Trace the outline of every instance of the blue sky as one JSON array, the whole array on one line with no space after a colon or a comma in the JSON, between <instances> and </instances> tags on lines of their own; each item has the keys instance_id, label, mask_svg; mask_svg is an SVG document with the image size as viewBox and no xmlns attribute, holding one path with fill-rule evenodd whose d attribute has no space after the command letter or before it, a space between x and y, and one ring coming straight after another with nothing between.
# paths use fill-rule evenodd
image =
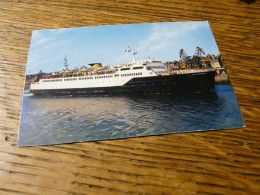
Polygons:
<instances>
[{"instance_id":1,"label":"blue sky","mask_svg":"<svg viewBox=\"0 0 260 195\"><path fill-rule=\"evenodd\" d=\"M171 22L169 23L158 23L136 24L105 26L87 27L60 29L41 30L33 31L30 50L29 54L26 74L33 74L37 73L41 70L44 72L50 72L62 70L64 67L64 56L67 55L70 70L71 69L82 66L86 66L90 63L99 62L104 65L117 65L133 61L130 53L126 53L125 50L129 45L138 52L136 55L136 60L144 60L149 58L159 59L164 62L167 61L179 60L179 50L182 49L189 55L194 55L197 46L202 47L206 54L220 54L208 22Z\"/></svg>"}]
</instances>

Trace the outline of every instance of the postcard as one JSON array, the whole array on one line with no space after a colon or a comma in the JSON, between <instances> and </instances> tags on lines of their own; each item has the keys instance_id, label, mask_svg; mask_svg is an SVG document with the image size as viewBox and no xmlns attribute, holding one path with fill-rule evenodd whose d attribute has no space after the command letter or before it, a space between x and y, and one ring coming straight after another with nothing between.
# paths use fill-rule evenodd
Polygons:
<instances>
[{"instance_id":1,"label":"postcard","mask_svg":"<svg viewBox=\"0 0 260 195\"><path fill-rule=\"evenodd\" d=\"M18 142L18 147L27 146L48 145L135 137L201 131L239 128L245 125L235 94L229 79L228 73L208 22L178 22L135 24L56 29L42 30L33 31L27 65Z\"/></svg>"}]
</instances>

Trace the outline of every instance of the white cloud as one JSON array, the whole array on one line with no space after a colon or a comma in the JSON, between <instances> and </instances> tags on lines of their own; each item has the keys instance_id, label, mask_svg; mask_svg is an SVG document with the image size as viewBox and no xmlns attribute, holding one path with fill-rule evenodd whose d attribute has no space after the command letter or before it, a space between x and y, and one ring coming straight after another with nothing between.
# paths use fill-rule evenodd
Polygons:
<instances>
[{"instance_id":1,"label":"white cloud","mask_svg":"<svg viewBox=\"0 0 260 195\"><path fill-rule=\"evenodd\" d=\"M46 36L39 30L35 31L33 31L32 35L32 39L31 46L37 46L42 45L52 40L53 39Z\"/></svg>"},{"instance_id":2,"label":"white cloud","mask_svg":"<svg viewBox=\"0 0 260 195\"><path fill-rule=\"evenodd\" d=\"M145 59L149 57L157 57L158 55L162 55L164 52L168 54L168 51L173 49L174 45L174 43L178 43L182 40L179 40L184 36L194 32L203 27L207 27L209 23L205 22L185 22L179 23L175 22L177 23L155 23L152 27L148 33L148 36L144 40L134 43L135 47L131 49L135 49L138 53L136 57L139 60ZM126 53L121 55L114 58L115 62L119 64L129 62L133 59L131 59L131 55L130 53Z\"/></svg>"},{"instance_id":3,"label":"white cloud","mask_svg":"<svg viewBox=\"0 0 260 195\"><path fill-rule=\"evenodd\" d=\"M46 43L53 40L52 38L46 38L44 37L39 39L33 43L33 46L38 46Z\"/></svg>"},{"instance_id":4,"label":"white cloud","mask_svg":"<svg viewBox=\"0 0 260 195\"><path fill-rule=\"evenodd\" d=\"M155 54L157 52L170 47L173 46L174 42L179 39L179 37L196 30L208 24L207 22L185 22L181 23L173 23L155 24L152 28L150 34L146 39L142 41L137 44L137 51L141 52L144 56L151 56Z\"/></svg>"},{"instance_id":5,"label":"white cloud","mask_svg":"<svg viewBox=\"0 0 260 195\"><path fill-rule=\"evenodd\" d=\"M37 46L49 43L50 42L55 40L55 36L66 32L71 31L71 28L63 29L55 29L43 30L39 30L33 31L32 36L32 46Z\"/></svg>"}]
</instances>

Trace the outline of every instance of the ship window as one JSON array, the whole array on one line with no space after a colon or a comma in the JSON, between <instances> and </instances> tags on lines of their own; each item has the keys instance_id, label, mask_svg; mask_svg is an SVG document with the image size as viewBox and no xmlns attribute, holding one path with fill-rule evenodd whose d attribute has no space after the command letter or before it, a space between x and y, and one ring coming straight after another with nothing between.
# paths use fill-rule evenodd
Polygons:
<instances>
[{"instance_id":1,"label":"ship window","mask_svg":"<svg viewBox=\"0 0 260 195\"><path fill-rule=\"evenodd\" d=\"M64 79L64 81L70 81L77 80L77 78L66 78L68 79Z\"/></svg>"},{"instance_id":2,"label":"ship window","mask_svg":"<svg viewBox=\"0 0 260 195\"><path fill-rule=\"evenodd\" d=\"M121 71L130 70L130 68L121 68Z\"/></svg>"},{"instance_id":3,"label":"ship window","mask_svg":"<svg viewBox=\"0 0 260 195\"><path fill-rule=\"evenodd\" d=\"M133 71L135 69L143 69L143 67L133 67Z\"/></svg>"},{"instance_id":4,"label":"ship window","mask_svg":"<svg viewBox=\"0 0 260 195\"><path fill-rule=\"evenodd\" d=\"M90 78L84 77L83 78L79 78L79 80L85 80Z\"/></svg>"},{"instance_id":5,"label":"ship window","mask_svg":"<svg viewBox=\"0 0 260 195\"><path fill-rule=\"evenodd\" d=\"M43 80L43 82L55 82L62 81L62 79L54 79L50 80Z\"/></svg>"}]
</instances>

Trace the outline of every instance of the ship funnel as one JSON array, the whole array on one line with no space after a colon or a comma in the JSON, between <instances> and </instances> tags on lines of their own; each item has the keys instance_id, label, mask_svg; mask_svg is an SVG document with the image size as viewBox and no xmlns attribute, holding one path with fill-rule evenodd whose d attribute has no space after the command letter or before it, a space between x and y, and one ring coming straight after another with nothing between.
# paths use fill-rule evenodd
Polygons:
<instances>
[{"instance_id":1,"label":"ship funnel","mask_svg":"<svg viewBox=\"0 0 260 195\"><path fill-rule=\"evenodd\" d=\"M97 68L101 68L102 67L102 63L91 63L89 64L92 68L96 69Z\"/></svg>"}]
</instances>

